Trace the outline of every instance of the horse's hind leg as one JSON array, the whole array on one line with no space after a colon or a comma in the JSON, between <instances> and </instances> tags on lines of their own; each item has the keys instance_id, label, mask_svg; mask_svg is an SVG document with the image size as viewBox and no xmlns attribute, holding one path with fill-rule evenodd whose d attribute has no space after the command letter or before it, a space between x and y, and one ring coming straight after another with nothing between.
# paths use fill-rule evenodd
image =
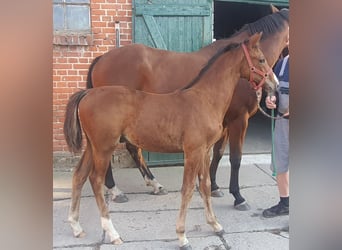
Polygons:
<instances>
[{"instance_id":1,"label":"horse's hind leg","mask_svg":"<svg viewBox=\"0 0 342 250\"><path fill-rule=\"evenodd\" d=\"M231 132L229 137L230 155L231 172L230 179L229 192L235 197L234 206L237 210L244 211L250 210L250 206L243 197L240 192L239 183L239 172L241 163L242 155L242 148L246 133L248 124L248 118L239 119L235 120L230 124L229 128Z\"/></svg>"},{"instance_id":2,"label":"horse's hind leg","mask_svg":"<svg viewBox=\"0 0 342 250\"><path fill-rule=\"evenodd\" d=\"M223 228L222 227L218 222L214 214L213 207L212 209L211 197L210 184L211 186L208 168L209 166L210 159L209 152L205 157L202 164L200 166L198 175L199 183L199 189L204 203L207 222L208 224L212 226L216 234L221 236L224 232Z\"/></svg>"},{"instance_id":3,"label":"horse's hind leg","mask_svg":"<svg viewBox=\"0 0 342 250\"><path fill-rule=\"evenodd\" d=\"M222 158L228 139L228 130L226 127L223 132L222 136L219 141L216 142L213 147L213 155L212 160L210 165L210 169L211 189L211 196L214 197L223 197L224 195L222 191L220 189L216 182L216 175L219 163Z\"/></svg>"},{"instance_id":4,"label":"horse's hind leg","mask_svg":"<svg viewBox=\"0 0 342 250\"><path fill-rule=\"evenodd\" d=\"M123 203L128 201L128 197L115 185L115 183L112 170L112 163L113 162L109 161L108 168L106 172L105 181L105 186L111 191L112 195L112 200L115 202L119 203Z\"/></svg>"},{"instance_id":5,"label":"horse's hind leg","mask_svg":"<svg viewBox=\"0 0 342 250\"><path fill-rule=\"evenodd\" d=\"M89 174L91 168L93 164L93 162L90 149L87 147L80 160L74 172L72 182L71 207L69 211L68 220L70 223L75 237L83 237L85 234L79 222L79 214L81 194L82 188Z\"/></svg>"},{"instance_id":6,"label":"horse's hind leg","mask_svg":"<svg viewBox=\"0 0 342 250\"><path fill-rule=\"evenodd\" d=\"M95 196L96 202L100 212L101 218L101 222L102 228L106 231L110 238L110 241L114 244L121 244L122 241L118 233L115 229L111 220L109 213L108 208L105 202L103 184L104 186L104 180L108 165L111 157L112 151L108 151L106 152L97 152L93 154L94 162L94 167L89 177L90 182Z\"/></svg>"},{"instance_id":7,"label":"horse's hind leg","mask_svg":"<svg viewBox=\"0 0 342 250\"><path fill-rule=\"evenodd\" d=\"M136 164L136 165L139 169L145 181L147 186L152 186L153 189L152 194L159 195L164 195L168 193L166 189L158 182L146 164L143 157L141 148L139 148L126 141L126 147Z\"/></svg>"}]
</instances>

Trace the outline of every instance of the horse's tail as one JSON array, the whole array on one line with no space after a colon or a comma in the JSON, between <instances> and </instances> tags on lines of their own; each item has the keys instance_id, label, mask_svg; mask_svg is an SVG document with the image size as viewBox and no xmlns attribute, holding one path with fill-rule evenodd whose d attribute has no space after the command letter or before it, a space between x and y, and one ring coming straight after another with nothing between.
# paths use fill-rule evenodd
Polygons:
<instances>
[{"instance_id":1,"label":"horse's tail","mask_svg":"<svg viewBox=\"0 0 342 250\"><path fill-rule=\"evenodd\" d=\"M81 100L87 93L89 91L85 90L80 90L72 95L70 98L66 107L65 119L64 124L64 128L63 130L65 138L66 141L70 151L75 153L81 151L82 147L82 131L78 115L78 107Z\"/></svg>"},{"instance_id":2,"label":"horse's tail","mask_svg":"<svg viewBox=\"0 0 342 250\"><path fill-rule=\"evenodd\" d=\"M92 72L95 65L101 57L102 56L99 56L95 58L92 62L88 70L87 79L86 88L88 89L93 88L92 77Z\"/></svg>"}]
</instances>

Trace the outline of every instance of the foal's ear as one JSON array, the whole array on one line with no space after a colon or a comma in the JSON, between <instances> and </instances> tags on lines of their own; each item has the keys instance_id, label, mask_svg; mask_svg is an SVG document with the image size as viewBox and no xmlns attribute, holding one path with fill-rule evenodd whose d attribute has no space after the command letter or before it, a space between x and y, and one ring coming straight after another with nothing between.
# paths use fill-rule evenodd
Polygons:
<instances>
[{"instance_id":1,"label":"foal's ear","mask_svg":"<svg viewBox=\"0 0 342 250\"><path fill-rule=\"evenodd\" d=\"M277 9L273 4L270 4L271 12L272 13L280 12L279 11L278 7Z\"/></svg>"},{"instance_id":2,"label":"foal's ear","mask_svg":"<svg viewBox=\"0 0 342 250\"><path fill-rule=\"evenodd\" d=\"M261 38L263 33L261 32L253 34L249 39L250 45L252 47L253 47L258 44Z\"/></svg>"}]
</instances>

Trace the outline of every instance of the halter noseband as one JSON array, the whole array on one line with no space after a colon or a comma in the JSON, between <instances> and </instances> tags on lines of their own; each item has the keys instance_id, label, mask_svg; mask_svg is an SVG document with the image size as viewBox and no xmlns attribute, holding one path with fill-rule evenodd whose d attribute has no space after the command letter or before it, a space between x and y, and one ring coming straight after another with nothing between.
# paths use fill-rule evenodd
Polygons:
<instances>
[{"instance_id":1,"label":"halter noseband","mask_svg":"<svg viewBox=\"0 0 342 250\"><path fill-rule=\"evenodd\" d=\"M246 46L243 42L242 45L242 47L248 63L250 70L250 77L249 81L251 84L254 90L258 90L262 87L266 80L269 74L271 73L272 69L271 69L267 72L266 73L256 68L253 64ZM261 80L258 85L254 80L253 75L253 73L260 74L258 75L262 76L262 80Z\"/></svg>"}]
</instances>

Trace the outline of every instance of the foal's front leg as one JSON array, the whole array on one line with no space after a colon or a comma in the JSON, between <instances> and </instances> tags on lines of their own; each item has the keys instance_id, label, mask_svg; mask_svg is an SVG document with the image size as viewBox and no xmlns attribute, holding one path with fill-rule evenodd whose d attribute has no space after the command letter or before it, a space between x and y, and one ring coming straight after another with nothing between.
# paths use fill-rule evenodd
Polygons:
<instances>
[{"instance_id":1,"label":"foal's front leg","mask_svg":"<svg viewBox=\"0 0 342 250\"><path fill-rule=\"evenodd\" d=\"M207 223L213 227L215 233L220 236L224 233L223 227L219 224L217 220L212 207L211 196L211 190L210 188L211 184L209 174L209 166L210 158L209 153L208 153L205 158L203 164L200 166L199 171L198 177L199 181L199 189L204 203L207 222Z\"/></svg>"},{"instance_id":2,"label":"foal's front leg","mask_svg":"<svg viewBox=\"0 0 342 250\"><path fill-rule=\"evenodd\" d=\"M186 236L185 231L185 222L187 210L193 194L195 186L197 173L198 172L197 165L196 161L192 162L188 157L185 161L185 164L183 174L183 182L181 192L182 198L179 213L176 224L176 232L178 236L180 248L182 250L188 250L192 249Z\"/></svg>"},{"instance_id":3,"label":"foal's front leg","mask_svg":"<svg viewBox=\"0 0 342 250\"><path fill-rule=\"evenodd\" d=\"M186 213L194 191L196 180L197 175L200 180L200 191L202 195L205 205L206 209L207 220L217 234L223 234L222 226L218 223L211 207L210 192L209 164L209 151L203 149L198 149L190 154L185 152L185 163L183 176L182 195L181 207L179 213L176 225L176 231L179 239L180 245L180 250L186 250L191 249L189 242L186 237L185 232L185 225Z\"/></svg>"}]
</instances>

